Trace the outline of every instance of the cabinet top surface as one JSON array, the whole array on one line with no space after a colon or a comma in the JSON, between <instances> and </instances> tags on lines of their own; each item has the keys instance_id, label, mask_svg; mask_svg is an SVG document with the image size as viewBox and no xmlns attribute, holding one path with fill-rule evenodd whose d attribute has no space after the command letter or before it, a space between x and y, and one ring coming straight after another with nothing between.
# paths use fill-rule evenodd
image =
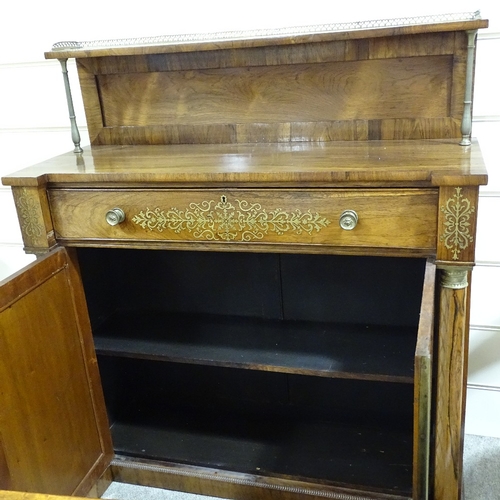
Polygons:
<instances>
[{"instance_id":1,"label":"cabinet top surface","mask_svg":"<svg viewBox=\"0 0 500 500\"><path fill-rule=\"evenodd\" d=\"M463 147L455 140L409 140L405 141L360 141L313 143L195 145L121 146L95 146L85 148L83 154L67 153L2 178L4 185L21 186L34 186L48 183L101 185L110 184L140 184L204 185L211 187L218 185L277 187L309 186L314 187L399 186L414 187L448 185L483 185L488 181L478 142L474 140L471 146Z\"/></svg>"},{"instance_id":2,"label":"cabinet top surface","mask_svg":"<svg viewBox=\"0 0 500 500\"><path fill-rule=\"evenodd\" d=\"M275 45L289 45L337 40L350 40L374 37L394 36L442 31L459 31L483 28L488 27L488 21L480 18L479 12L462 12L456 13L399 18L342 22L318 25L270 29L263 29L175 35L121 39L85 41L81 42L71 41L58 42L53 45L52 50L45 53L47 59L79 58L184 52L260 47Z\"/></svg>"}]
</instances>

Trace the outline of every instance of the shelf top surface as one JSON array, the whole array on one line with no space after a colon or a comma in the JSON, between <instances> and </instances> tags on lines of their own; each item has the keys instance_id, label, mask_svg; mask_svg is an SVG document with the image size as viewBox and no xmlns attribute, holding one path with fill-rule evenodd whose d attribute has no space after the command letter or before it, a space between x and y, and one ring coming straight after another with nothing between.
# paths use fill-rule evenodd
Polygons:
<instances>
[{"instance_id":1,"label":"shelf top surface","mask_svg":"<svg viewBox=\"0 0 500 500\"><path fill-rule=\"evenodd\" d=\"M55 43L50 51L45 53L46 59L77 58L183 52L230 49L276 45L282 45L356 39L372 37L393 36L441 31L460 31L488 27L488 21L482 19L477 11L381 19L372 19L307 26L285 27L274 29L261 29L188 34L180 34L135 38L86 41L64 41Z\"/></svg>"},{"instance_id":2,"label":"shelf top surface","mask_svg":"<svg viewBox=\"0 0 500 500\"><path fill-rule=\"evenodd\" d=\"M329 187L384 186L427 187L443 185L482 185L487 183L487 175L478 143L474 139L471 146L461 146L455 140L359 141L317 143L190 145L124 146L102 146L86 147L82 155L69 152L2 178L3 185L22 186L35 186L49 183L103 185L109 184L140 185L187 185L213 187L220 185L270 187Z\"/></svg>"}]
</instances>

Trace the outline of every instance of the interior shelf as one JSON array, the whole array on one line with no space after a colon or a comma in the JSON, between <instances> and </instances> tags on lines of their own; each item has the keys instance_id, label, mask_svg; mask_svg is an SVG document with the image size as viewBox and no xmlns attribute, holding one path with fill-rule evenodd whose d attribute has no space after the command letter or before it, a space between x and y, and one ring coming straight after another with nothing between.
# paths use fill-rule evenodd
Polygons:
<instances>
[{"instance_id":1,"label":"interior shelf","mask_svg":"<svg viewBox=\"0 0 500 500\"><path fill-rule=\"evenodd\" d=\"M313 377L301 375L186 364L157 362L147 360L100 355L99 360L110 419L114 447L117 454L244 473L291 478L334 485L360 485L369 489L391 491L404 495L410 493L412 484L413 402L413 385L375 381Z\"/></svg>"},{"instance_id":2,"label":"interior shelf","mask_svg":"<svg viewBox=\"0 0 500 500\"><path fill-rule=\"evenodd\" d=\"M231 316L200 314L147 313L122 313L109 318L95 334L95 344L98 354L187 363L304 374L328 377L339 377L412 383L416 331L410 327L374 326L305 321L290 321Z\"/></svg>"}]
</instances>

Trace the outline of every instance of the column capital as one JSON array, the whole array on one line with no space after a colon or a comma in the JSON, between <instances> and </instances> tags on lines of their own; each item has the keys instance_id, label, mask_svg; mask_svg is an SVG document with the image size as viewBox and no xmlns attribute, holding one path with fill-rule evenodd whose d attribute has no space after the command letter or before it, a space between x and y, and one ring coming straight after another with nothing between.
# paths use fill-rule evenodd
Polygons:
<instances>
[{"instance_id":1,"label":"column capital","mask_svg":"<svg viewBox=\"0 0 500 500\"><path fill-rule=\"evenodd\" d=\"M440 265L439 268L441 271L441 277L440 282L441 286L445 288L456 289L462 289L468 287L468 274L472 267L470 266L456 266Z\"/></svg>"}]
</instances>

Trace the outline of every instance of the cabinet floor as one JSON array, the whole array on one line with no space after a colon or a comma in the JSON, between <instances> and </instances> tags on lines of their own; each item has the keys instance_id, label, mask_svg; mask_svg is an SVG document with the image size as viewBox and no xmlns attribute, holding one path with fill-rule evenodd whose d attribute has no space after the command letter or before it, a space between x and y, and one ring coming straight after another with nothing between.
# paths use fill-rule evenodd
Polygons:
<instances>
[{"instance_id":1,"label":"cabinet floor","mask_svg":"<svg viewBox=\"0 0 500 500\"><path fill-rule=\"evenodd\" d=\"M498 500L500 496L500 451L500 438L496 438L472 435L465 435L464 465L464 500ZM108 499L133 500L139 498L146 500L209 500L213 498L203 496L121 483L113 482L101 498Z\"/></svg>"}]
</instances>

